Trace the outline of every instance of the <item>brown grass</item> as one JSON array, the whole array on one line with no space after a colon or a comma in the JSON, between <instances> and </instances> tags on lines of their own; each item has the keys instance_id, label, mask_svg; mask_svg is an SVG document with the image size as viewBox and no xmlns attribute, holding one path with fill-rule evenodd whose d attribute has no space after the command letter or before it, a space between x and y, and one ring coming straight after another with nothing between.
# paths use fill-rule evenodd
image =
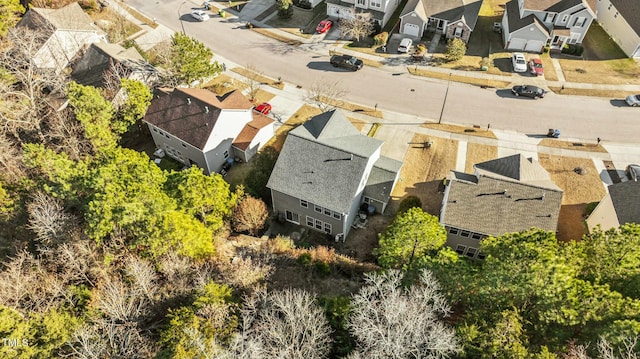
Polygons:
<instances>
[{"instance_id":1,"label":"brown grass","mask_svg":"<svg viewBox=\"0 0 640 359\"><path fill-rule=\"evenodd\" d=\"M596 97L615 98L624 98L631 94L635 94L635 92L631 92L616 90L589 89L584 89L566 88L562 89L561 87L549 87L550 90L557 94L569 95L590 96ZM545 71L546 74L546 68Z\"/></svg>"},{"instance_id":2,"label":"brown grass","mask_svg":"<svg viewBox=\"0 0 640 359\"><path fill-rule=\"evenodd\" d=\"M259 104L264 102L268 102L276 96L276 95L264 90L260 89L259 88L256 94L254 103Z\"/></svg>"},{"instance_id":3,"label":"brown grass","mask_svg":"<svg viewBox=\"0 0 640 359\"><path fill-rule=\"evenodd\" d=\"M236 89L241 91L247 88L246 84L227 75L223 74L220 74L204 85L203 88L216 93L218 95L222 95L226 93Z\"/></svg>"},{"instance_id":4,"label":"brown grass","mask_svg":"<svg viewBox=\"0 0 640 359\"><path fill-rule=\"evenodd\" d=\"M423 143L430 139L433 143L429 149L419 145L411 145L407 151L401 171L400 178L393 191L390 212L396 211L400 201L405 197L411 195L417 196L422 202L424 210L434 215L438 215L442 199L442 194L438 193L438 188L443 179L456 164L458 142L454 140L438 138L420 134L416 134L412 139L412 143Z\"/></svg>"},{"instance_id":5,"label":"brown grass","mask_svg":"<svg viewBox=\"0 0 640 359\"><path fill-rule=\"evenodd\" d=\"M286 123L281 126L276 132L276 135L268 142L267 142L266 146L271 146L278 151L281 150L287 135L290 130L301 124L305 122L310 118L321 113L321 110L315 107L305 104L288 119Z\"/></svg>"},{"instance_id":6,"label":"brown grass","mask_svg":"<svg viewBox=\"0 0 640 359\"><path fill-rule=\"evenodd\" d=\"M91 18L94 22L98 22L101 20L107 21L109 25L102 28L107 34L107 36L111 42L119 42L126 39L130 36L135 34L141 30L139 26L129 21L123 16L109 8L105 8L101 11L92 13Z\"/></svg>"},{"instance_id":7,"label":"brown grass","mask_svg":"<svg viewBox=\"0 0 640 359\"><path fill-rule=\"evenodd\" d=\"M258 81L263 84L265 84L271 87L282 90L284 87L284 82L280 81L258 74L252 71L242 67L235 67L230 70L241 75L248 78L250 77L256 81Z\"/></svg>"},{"instance_id":8,"label":"brown grass","mask_svg":"<svg viewBox=\"0 0 640 359\"><path fill-rule=\"evenodd\" d=\"M632 59L624 58L626 59L618 59L599 61L586 61L579 59L560 59L559 61L562 68L565 79L569 82L605 84L640 84L640 66Z\"/></svg>"},{"instance_id":9,"label":"brown grass","mask_svg":"<svg viewBox=\"0 0 640 359\"><path fill-rule=\"evenodd\" d=\"M564 157L545 154L539 154L539 163L550 173L552 179L564 192L558 227L558 238L562 240L578 240L586 233L586 229L583 218L586 205L591 202L600 201L606 192L592 159ZM576 173L575 168L582 168L582 174Z\"/></svg>"},{"instance_id":10,"label":"brown grass","mask_svg":"<svg viewBox=\"0 0 640 359\"><path fill-rule=\"evenodd\" d=\"M545 53L540 56L540 58L543 64L544 74L544 76L545 80L550 81L557 81L558 77L550 57L549 53Z\"/></svg>"},{"instance_id":11,"label":"brown grass","mask_svg":"<svg viewBox=\"0 0 640 359\"><path fill-rule=\"evenodd\" d=\"M158 24L148 17L142 14L127 6L125 6L125 8L129 14L131 14L133 17L149 26L155 29L156 28L158 27Z\"/></svg>"},{"instance_id":12,"label":"brown grass","mask_svg":"<svg viewBox=\"0 0 640 359\"><path fill-rule=\"evenodd\" d=\"M427 128L449 132L456 133L465 134L471 136L483 137L490 138L496 138L493 132L485 129L476 128L465 126L461 126L448 124L426 123L421 126Z\"/></svg>"},{"instance_id":13,"label":"brown grass","mask_svg":"<svg viewBox=\"0 0 640 359\"><path fill-rule=\"evenodd\" d=\"M540 146L552 147L559 148L576 150L588 152L597 152L606 153L607 151L601 146L595 143L586 143L574 142L562 141L555 139L551 139L547 138L542 140L537 144Z\"/></svg>"},{"instance_id":14,"label":"brown grass","mask_svg":"<svg viewBox=\"0 0 640 359\"><path fill-rule=\"evenodd\" d=\"M489 79L487 78L477 78L465 76L457 75L452 75L445 73L431 71L424 69L418 68L416 72L416 67L408 67L408 72L413 75L426 77L446 80L450 79L451 81L470 84L479 86L483 86L497 88L503 88L509 86L510 82Z\"/></svg>"},{"instance_id":15,"label":"brown grass","mask_svg":"<svg viewBox=\"0 0 640 359\"><path fill-rule=\"evenodd\" d=\"M486 145L482 144L473 143L469 142L467 145L466 159L465 168L465 173L474 173L473 165L483 162L495 159L498 157L498 150L497 146Z\"/></svg>"}]
</instances>

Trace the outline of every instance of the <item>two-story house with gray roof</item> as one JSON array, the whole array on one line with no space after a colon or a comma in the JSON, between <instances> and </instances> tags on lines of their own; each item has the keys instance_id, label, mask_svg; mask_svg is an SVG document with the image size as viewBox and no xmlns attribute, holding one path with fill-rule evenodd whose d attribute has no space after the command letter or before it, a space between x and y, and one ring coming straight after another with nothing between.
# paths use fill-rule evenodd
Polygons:
<instances>
[{"instance_id":1,"label":"two-story house with gray roof","mask_svg":"<svg viewBox=\"0 0 640 359\"><path fill-rule=\"evenodd\" d=\"M25 27L38 32L42 44L32 60L39 69L52 70L59 74L77 54L89 44L104 41L106 42L106 34L96 26L88 15L82 9L78 3L74 2L58 9L30 8L17 25L19 27Z\"/></svg>"},{"instance_id":2,"label":"two-story house with gray roof","mask_svg":"<svg viewBox=\"0 0 640 359\"><path fill-rule=\"evenodd\" d=\"M603 230L608 230L612 228L616 228L623 224L632 223L640 224L640 182L632 181L626 181L608 186L608 192L589 216L586 221L589 230L591 231L599 227Z\"/></svg>"},{"instance_id":3,"label":"two-story house with gray roof","mask_svg":"<svg viewBox=\"0 0 640 359\"><path fill-rule=\"evenodd\" d=\"M640 58L640 12L638 0L598 0L596 6L596 16L599 23L611 37L629 57L636 58Z\"/></svg>"},{"instance_id":4,"label":"two-story house with gray roof","mask_svg":"<svg viewBox=\"0 0 640 359\"><path fill-rule=\"evenodd\" d=\"M505 48L512 51L543 52L544 47L548 44L552 50L561 50L565 44L581 44L595 16L585 0L511 0L505 6L505 10L502 20L502 31Z\"/></svg>"},{"instance_id":5,"label":"two-story house with gray roof","mask_svg":"<svg viewBox=\"0 0 640 359\"><path fill-rule=\"evenodd\" d=\"M204 169L205 173L220 172L226 162L233 162L235 158L247 161L274 136L274 121L267 117L253 110L253 104L238 90L219 96L205 89L182 88L168 89L157 89L143 120L147 124L157 148L163 150L167 155L188 166L195 165Z\"/></svg>"},{"instance_id":6,"label":"two-story house with gray roof","mask_svg":"<svg viewBox=\"0 0 640 359\"><path fill-rule=\"evenodd\" d=\"M375 208L377 212L384 212L399 174L402 162L381 155L382 141L360 134L340 111L334 110L316 116L289 132L267 185L271 192L273 210L282 216L289 222L327 233L337 239L346 238L362 204L367 203Z\"/></svg>"},{"instance_id":7,"label":"two-story house with gray roof","mask_svg":"<svg viewBox=\"0 0 640 359\"><path fill-rule=\"evenodd\" d=\"M459 38L467 43L477 21L480 8L482 4L482 0L409 0L405 6L400 16L400 33L413 37L421 38L426 31L443 34L448 39L455 38Z\"/></svg>"},{"instance_id":8,"label":"two-story house with gray roof","mask_svg":"<svg viewBox=\"0 0 640 359\"><path fill-rule=\"evenodd\" d=\"M371 14L371 20L377 23L380 27L384 27L401 1L399 0L326 0L327 10L327 15L331 17L340 19L348 17L351 14L350 9L355 8L356 13L359 13L363 12Z\"/></svg>"},{"instance_id":9,"label":"two-story house with gray roof","mask_svg":"<svg viewBox=\"0 0 640 359\"><path fill-rule=\"evenodd\" d=\"M447 244L460 254L471 258L484 259L484 254L479 251L479 241L488 236L500 236L506 233L518 232L535 228L547 231L556 231L563 193L561 189L552 181L548 172L535 160L518 154L473 165L476 173L472 174L450 171L440 212L440 223L447 229Z\"/></svg>"}]
</instances>

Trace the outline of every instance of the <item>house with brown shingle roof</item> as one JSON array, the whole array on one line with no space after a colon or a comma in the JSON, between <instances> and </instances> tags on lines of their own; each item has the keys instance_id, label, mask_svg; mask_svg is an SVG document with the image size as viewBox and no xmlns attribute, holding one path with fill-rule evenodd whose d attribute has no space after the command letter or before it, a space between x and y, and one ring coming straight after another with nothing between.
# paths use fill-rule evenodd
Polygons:
<instances>
[{"instance_id":1,"label":"house with brown shingle roof","mask_svg":"<svg viewBox=\"0 0 640 359\"><path fill-rule=\"evenodd\" d=\"M274 134L274 121L267 117L253 110L253 104L238 90L219 96L205 89L182 88L169 89L163 88L155 91L154 96L143 120L148 126L157 148L164 150L167 155L188 166L195 165L204 169L206 173L220 172L225 164L235 160L248 161Z\"/></svg>"},{"instance_id":2,"label":"house with brown shingle roof","mask_svg":"<svg viewBox=\"0 0 640 359\"><path fill-rule=\"evenodd\" d=\"M22 27L35 31L41 45L33 60L36 66L40 69L52 70L59 74L75 57L78 53L91 43L106 42L106 34L96 26L91 19L82 9L78 3L74 2L58 9L30 8L17 25L18 28Z\"/></svg>"},{"instance_id":3,"label":"house with brown shingle roof","mask_svg":"<svg viewBox=\"0 0 640 359\"><path fill-rule=\"evenodd\" d=\"M581 44L595 16L585 0L511 0L505 4L505 10L502 20L502 33L506 50L533 52L541 53L547 44L553 50L561 50L565 44Z\"/></svg>"},{"instance_id":4,"label":"house with brown shingle roof","mask_svg":"<svg viewBox=\"0 0 640 359\"><path fill-rule=\"evenodd\" d=\"M634 58L640 58L640 12L638 0L598 0L596 7L596 16L599 23L612 38L617 43L627 56Z\"/></svg>"},{"instance_id":5,"label":"house with brown shingle roof","mask_svg":"<svg viewBox=\"0 0 640 359\"><path fill-rule=\"evenodd\" d=\"M447 229L447 244L460 254L471 258L484 259L484 254L480 252L480 241L487 236L500 236L507 233L526 231L532 228L556 232L563 192L551 179L549 173L535 160L517 154L473 165L476 172L470 174L452 171L447 179L440 215L440 223Z\"/></svg>"}]
</instances>

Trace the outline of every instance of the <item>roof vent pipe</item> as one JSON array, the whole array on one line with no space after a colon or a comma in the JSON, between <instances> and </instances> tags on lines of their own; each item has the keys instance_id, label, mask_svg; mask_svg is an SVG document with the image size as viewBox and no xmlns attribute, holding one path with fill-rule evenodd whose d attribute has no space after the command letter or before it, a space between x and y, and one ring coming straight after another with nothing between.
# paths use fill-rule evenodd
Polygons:
<instances>
[{"instance_id":1,"label":"roof vent pipe","mask_svg":"<svg viewBox=\"0 0 640 359\"><path fill-rule=\"evenodd\" d=\"M209 113L209 109L208 106L204 106L205 113Z\"/></svg>"},{"instance_id":2,"label":"roof vent pipe","mask_svg":"<svg viewBox=\"0 0 640 359\"><path fill-rule=\"evenodd\" d=\"M187 100L187 104L191 104L191 100L188 96Z\"/></svg>"}]
</instances>

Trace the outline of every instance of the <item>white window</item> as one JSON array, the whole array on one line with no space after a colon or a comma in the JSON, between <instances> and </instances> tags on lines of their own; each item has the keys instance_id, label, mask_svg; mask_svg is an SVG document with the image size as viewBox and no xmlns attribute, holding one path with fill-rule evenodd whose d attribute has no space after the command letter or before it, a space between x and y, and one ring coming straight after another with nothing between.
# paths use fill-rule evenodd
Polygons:
<instances>
[{"instance_id":1,"label":"white window","mask_svg":"<svg viewBox=\"0 0 640 359\"><path fill-rule=\"evenodd\" d=\"M482 235L478 233L472 233L471 238L476 240L480 240L482 237Z\"/></svg>"},{"instance_id":2,"label":"white window","mask_svg":"<svg viewBox=\"0 0 640 359\"><path fill-rule=\"evenodd\" d=\"M315 222L315 228L319 230L322 230L323 228L323 222L319 220L316 219Z\"/></svg>"},{"instance_id":3,"label":"white window","mask_svg":"<svg viewBox=\"0 0 640 359\"><path fill-rule=\"evenodd\" d=\"M455 251L459 254L463 255L466 249L466 246L458 244L456 247Z\"/></svg>"},{"instance_id":4,"label":"white window","mask_svg":"<svg viewBox=\"0 0 640 359\"><path fill-rule=\"evenodd\" d=\"M357 0L357 4L360 5L364 6L366 4L366 0Z\"/></svg>"},{"instance_id":5,"label":"white window","mask_svg":"<svg viewBox=\"0 0 640 359\"><path fill-rule=\"evenodd\" d=\"M324 215L329 216L331 216L332 215L332 211L328 209L324 208Z\"/></svg>"},{"instance_id":6,"label":"white window","mask_svg":"<svg viewBox=\"0 0 640 359\"><path fill-rule=\"evenodd\" d=\"M156 132L158 132L157 128L153 127L155 128L152 128L154 132L158 133Z\"/></svg>"},{"instance_id":7,"label":"white window","mask_svg":"<svg viewBox=\"0 0 640 359\"><path fill-rule=\"evenodd\" d=\"M553 13L547 13L546 17L545 22L553 22L554 18L555 18L555 14Z\"/></svg>"},{"instance_id":8,"label":"white window","mask_svg":"<svg viewBox=\"0 0 640 359\"><path fill-rule=\"evenodd\" d=\"M322 207L317 205L314 205L314 208L315 212L320 213L322 213Z\"/></svg>"},{"instance_id":9,"label":"white window","mask_svg":"<svg viewBox=\"0 0 640 359\"><path fill-rule=\"evenodd\" d=\"M470 233L470 231L464 230L462 230L460 234L461 237L469 237Z\"/></svg>"},{"instance_id":10,"label":"white window","mask_svg":"<svg viewBox=\"0 0 640 359\"><path fill-rule=\"evenodd\" d=\"M229 154L228 150L225 150L223 154L223 155L226 160L229 156Z\"/></svg>"},{"instance_id":11,"label":"white window","mask_svg":"<svg viewBox=\"0 0 640 359\"><path fill-rule=\"evenodd\" d=\"M304 200L301 199L300 202L300 206L306 208L308 208L308 202Z\"/></svg>"},{"instance_id":12,"label":"white window","mask_svg":"<svg viewBox=\"0 0 640 359\"><path fill-rule=\"evenodd\" d=\"M331 233L332 228L331 224L328 223L324 223L324 232L329 233Z\"/></svg>"},{"instance_id":13,"label":"white window","mask_svg":"<svg viewBox=\"0 0 640 359\"><path fill-rule=\"evenodd\" d=\"M187 147L185 143L181 143L182 147L186 148Z\"/></svg>"},{"instance_id":14,"label":"white window","mask_svg":"<svg viewBox=\"0 0 640 359\"><path fill-rule=\"evenodd\" d=\"M483 260L487 257L486 256L484 253L480 252L477 255L477 259Z\"/></svg>"},{"instance_id":15,"label":"white window","mask_svg":"<svg viewBox=\"0 0 640 359\"><path fill-rule=\"evenodd\" d=\"M333 218L337 219L341 219L341 214L337 212L334 211L333 214Z\"/></svg>"},{"instance_id":16,"label":"white window","mask_svg":"<svg viewBox=\"0 0 640 359\"><path fill-rule=\"evenodd\" d=\"M310 217L311 216L306 216L306 222L307 226L312 227L314 226L314 218Z\"/></svg>"},{"instance_id":17,"label":"white window","mask_svg":"<svg viewBox=\"0 0 640 359\"><path fill-rule=\"evenodd\" d=\"M617 17L619 13L616 11L615 15L614 13L614 18L618 18Z\"/></svg>"},{"instance_id":18,"label":"white window","mask_svg":"<svg viewBox=\"0 0 640 359\"><path fill-rule=\"evenodd\" d=\"M290 211L286 210L285 215L286 220L293 223L298 224L299 224L299 215Z\"/></svg>"},{"instance_id":19,"label":"white window","mask_svg":"<svg viewBox=\"0 0 640 359\"><path fill-rule=\"evenodd\" d=\"M569 17L569 15L563 15L562 19L562 23L566 23Z\"/></svg>"},{"instance_id":20,"label":"white window","mask_svg":"<svg viewBox=\"0 0 640 359\"><path fill-rule=\"evenodd\" d=\"M453 235L457 235L459 233L459 229L452 227L450 228L449 229L449 233Z\"/></svg>"},{"instance_id":21,"label":"white window","mask_svg":"<svg viewBox=\"0 0 640 359\"><path fill-rule=\"evenodd\" d=\"M370 204L371 202L371 198L365 196L363 200L364 202L365 203Z\"/></svg>"},{"instance_id":22,"label":"white window","mask_svg":"<svg viewBox=\"0 0 640 359\"><path fill-rule=\"evenodd\" d=\"M586 19L585 17L578 17L575 22L574 26L577 27L583 27L585 25Z\"/></svg>"},{"instance_id":23,"label":"white window","mask_svg":"<svg viewBox=\"0 0 640 359\"><path fill-rule=\"evenodd\" d=\"M463 28L461 27L456 27L455 29L454 36L459 38L460 37L462 36L463 32ZM459 25L461 25L460 23Z\"/></svg>"}]
</instances>

